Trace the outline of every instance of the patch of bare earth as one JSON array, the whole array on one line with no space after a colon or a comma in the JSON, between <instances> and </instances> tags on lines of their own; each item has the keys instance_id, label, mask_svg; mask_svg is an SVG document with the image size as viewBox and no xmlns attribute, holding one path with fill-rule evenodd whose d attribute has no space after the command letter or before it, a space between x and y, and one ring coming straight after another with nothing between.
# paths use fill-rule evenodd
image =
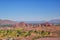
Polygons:
<instances>
[{"instance_id":1,"label":"patch of bare earth","mask_svg":"<svg viewBox=\"0 0 60 40\"><path fill-rule=\"evenodd\" d=\"M35 40L60 40L60 37L55 37L57 38L41 38Z\"/></svg>"}]
</instances>

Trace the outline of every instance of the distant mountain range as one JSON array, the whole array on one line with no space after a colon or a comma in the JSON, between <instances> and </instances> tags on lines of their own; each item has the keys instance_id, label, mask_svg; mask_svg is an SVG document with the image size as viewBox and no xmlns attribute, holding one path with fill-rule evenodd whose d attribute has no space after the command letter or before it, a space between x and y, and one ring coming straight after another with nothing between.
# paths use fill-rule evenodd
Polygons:
<instances>
[{"instance_id":1,"label":"distant mountain range","mask_svg":"<svg viewBox=\"0 0 60 40\"><path fill-rule=\"evenodd\" d=\"M52 19L54 20L50 20L49 22L55 24L60 24L60 19Z\"/></svg>"},{"instance_id":2,"label":"distant mountain range","mask_svg":"<svg viewBox=\"0 0 60 40\"><path fill-rule=\"evenodd\" d=\"M36 24L43 23L47 22L55 24L60 24L60 19L52 19L54 20L46 21L24 21L25 23ZM1 20L0 18L0 24L14 24L19 22L8 20Z\"/></svg>"},{"instance_id":3,"label":"distant mountain range","mask_svg":"<svg viewBox=\"0 0 60 40\"><path fill-rule=\"evenodd\" d=\"M47 22L45 21L25 21L25 23L32 24L39 24Z\"/></svg>"},{"instance_id":4,"label":"distant mountain range","mask_svg":"<svg viewBox=\"0 0 60 40\"><path fill-rule=\"evenodd\" d=\"M52 19L54 20L46 21L24 21L27 23L31 23L36 24L48 22L54 24L60 24L60 19Z\"/></svg>"},{"instance_id":5,"label":"distant mountain range","mask_svg":"<svg viewBox=\"0 0 60 40\"><path fill-rule=\"evenodd\" d=\"M0 24L13 24L18 23L16 21L6 20L1 20L0 18Z\"/></svg>"}]
</instances>

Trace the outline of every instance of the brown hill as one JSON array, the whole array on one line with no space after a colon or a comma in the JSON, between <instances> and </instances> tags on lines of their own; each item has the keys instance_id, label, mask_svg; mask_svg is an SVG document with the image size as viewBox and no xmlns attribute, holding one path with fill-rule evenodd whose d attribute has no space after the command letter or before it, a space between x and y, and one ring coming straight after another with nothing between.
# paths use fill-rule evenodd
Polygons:
<instances>
[{"instance_id":1,"label":"brown hill","mask_svg":"<svg viewBox=\"0 0 60 40\"><path fill-rule=\"evenodd\" d=\"M0 24L13 24L18 23L16 21L6 20L1 20L0 18Z\"/></svg>"}]
</instances>

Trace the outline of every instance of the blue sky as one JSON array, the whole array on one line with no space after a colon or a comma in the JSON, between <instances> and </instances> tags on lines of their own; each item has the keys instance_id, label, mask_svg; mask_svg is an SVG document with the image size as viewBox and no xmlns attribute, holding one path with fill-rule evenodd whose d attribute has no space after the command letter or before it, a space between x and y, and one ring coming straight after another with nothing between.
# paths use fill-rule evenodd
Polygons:
<instances>
[{"instance_id":1,"label":"blue sky","mask_svg":"<svg viewBox=\"0 0 60 40\"><path fill-rule=\"evenodd\" d=\"M34 21L47 20L56 19L60 19L60 0L0 0L0 19L6 19L20 21Z\"/></svg>"}]
</instances>

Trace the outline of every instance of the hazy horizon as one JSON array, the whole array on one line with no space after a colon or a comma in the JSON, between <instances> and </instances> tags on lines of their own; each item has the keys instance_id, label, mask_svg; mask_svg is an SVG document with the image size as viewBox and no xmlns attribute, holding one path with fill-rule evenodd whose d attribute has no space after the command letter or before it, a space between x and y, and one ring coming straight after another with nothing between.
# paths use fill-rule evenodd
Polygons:
<instances>
[{"instance_id":1,"label":"hazy horizon","mask_svg":"<svg viewBox=\"0 0 60 40\"><path fill-rule=\"evenodd\" d=\"M60 19L60 0L0 0L0 19L14 20L17 21L35 21L48 20L46 21L53 19Z\"/></svg>"}]
</instances>

